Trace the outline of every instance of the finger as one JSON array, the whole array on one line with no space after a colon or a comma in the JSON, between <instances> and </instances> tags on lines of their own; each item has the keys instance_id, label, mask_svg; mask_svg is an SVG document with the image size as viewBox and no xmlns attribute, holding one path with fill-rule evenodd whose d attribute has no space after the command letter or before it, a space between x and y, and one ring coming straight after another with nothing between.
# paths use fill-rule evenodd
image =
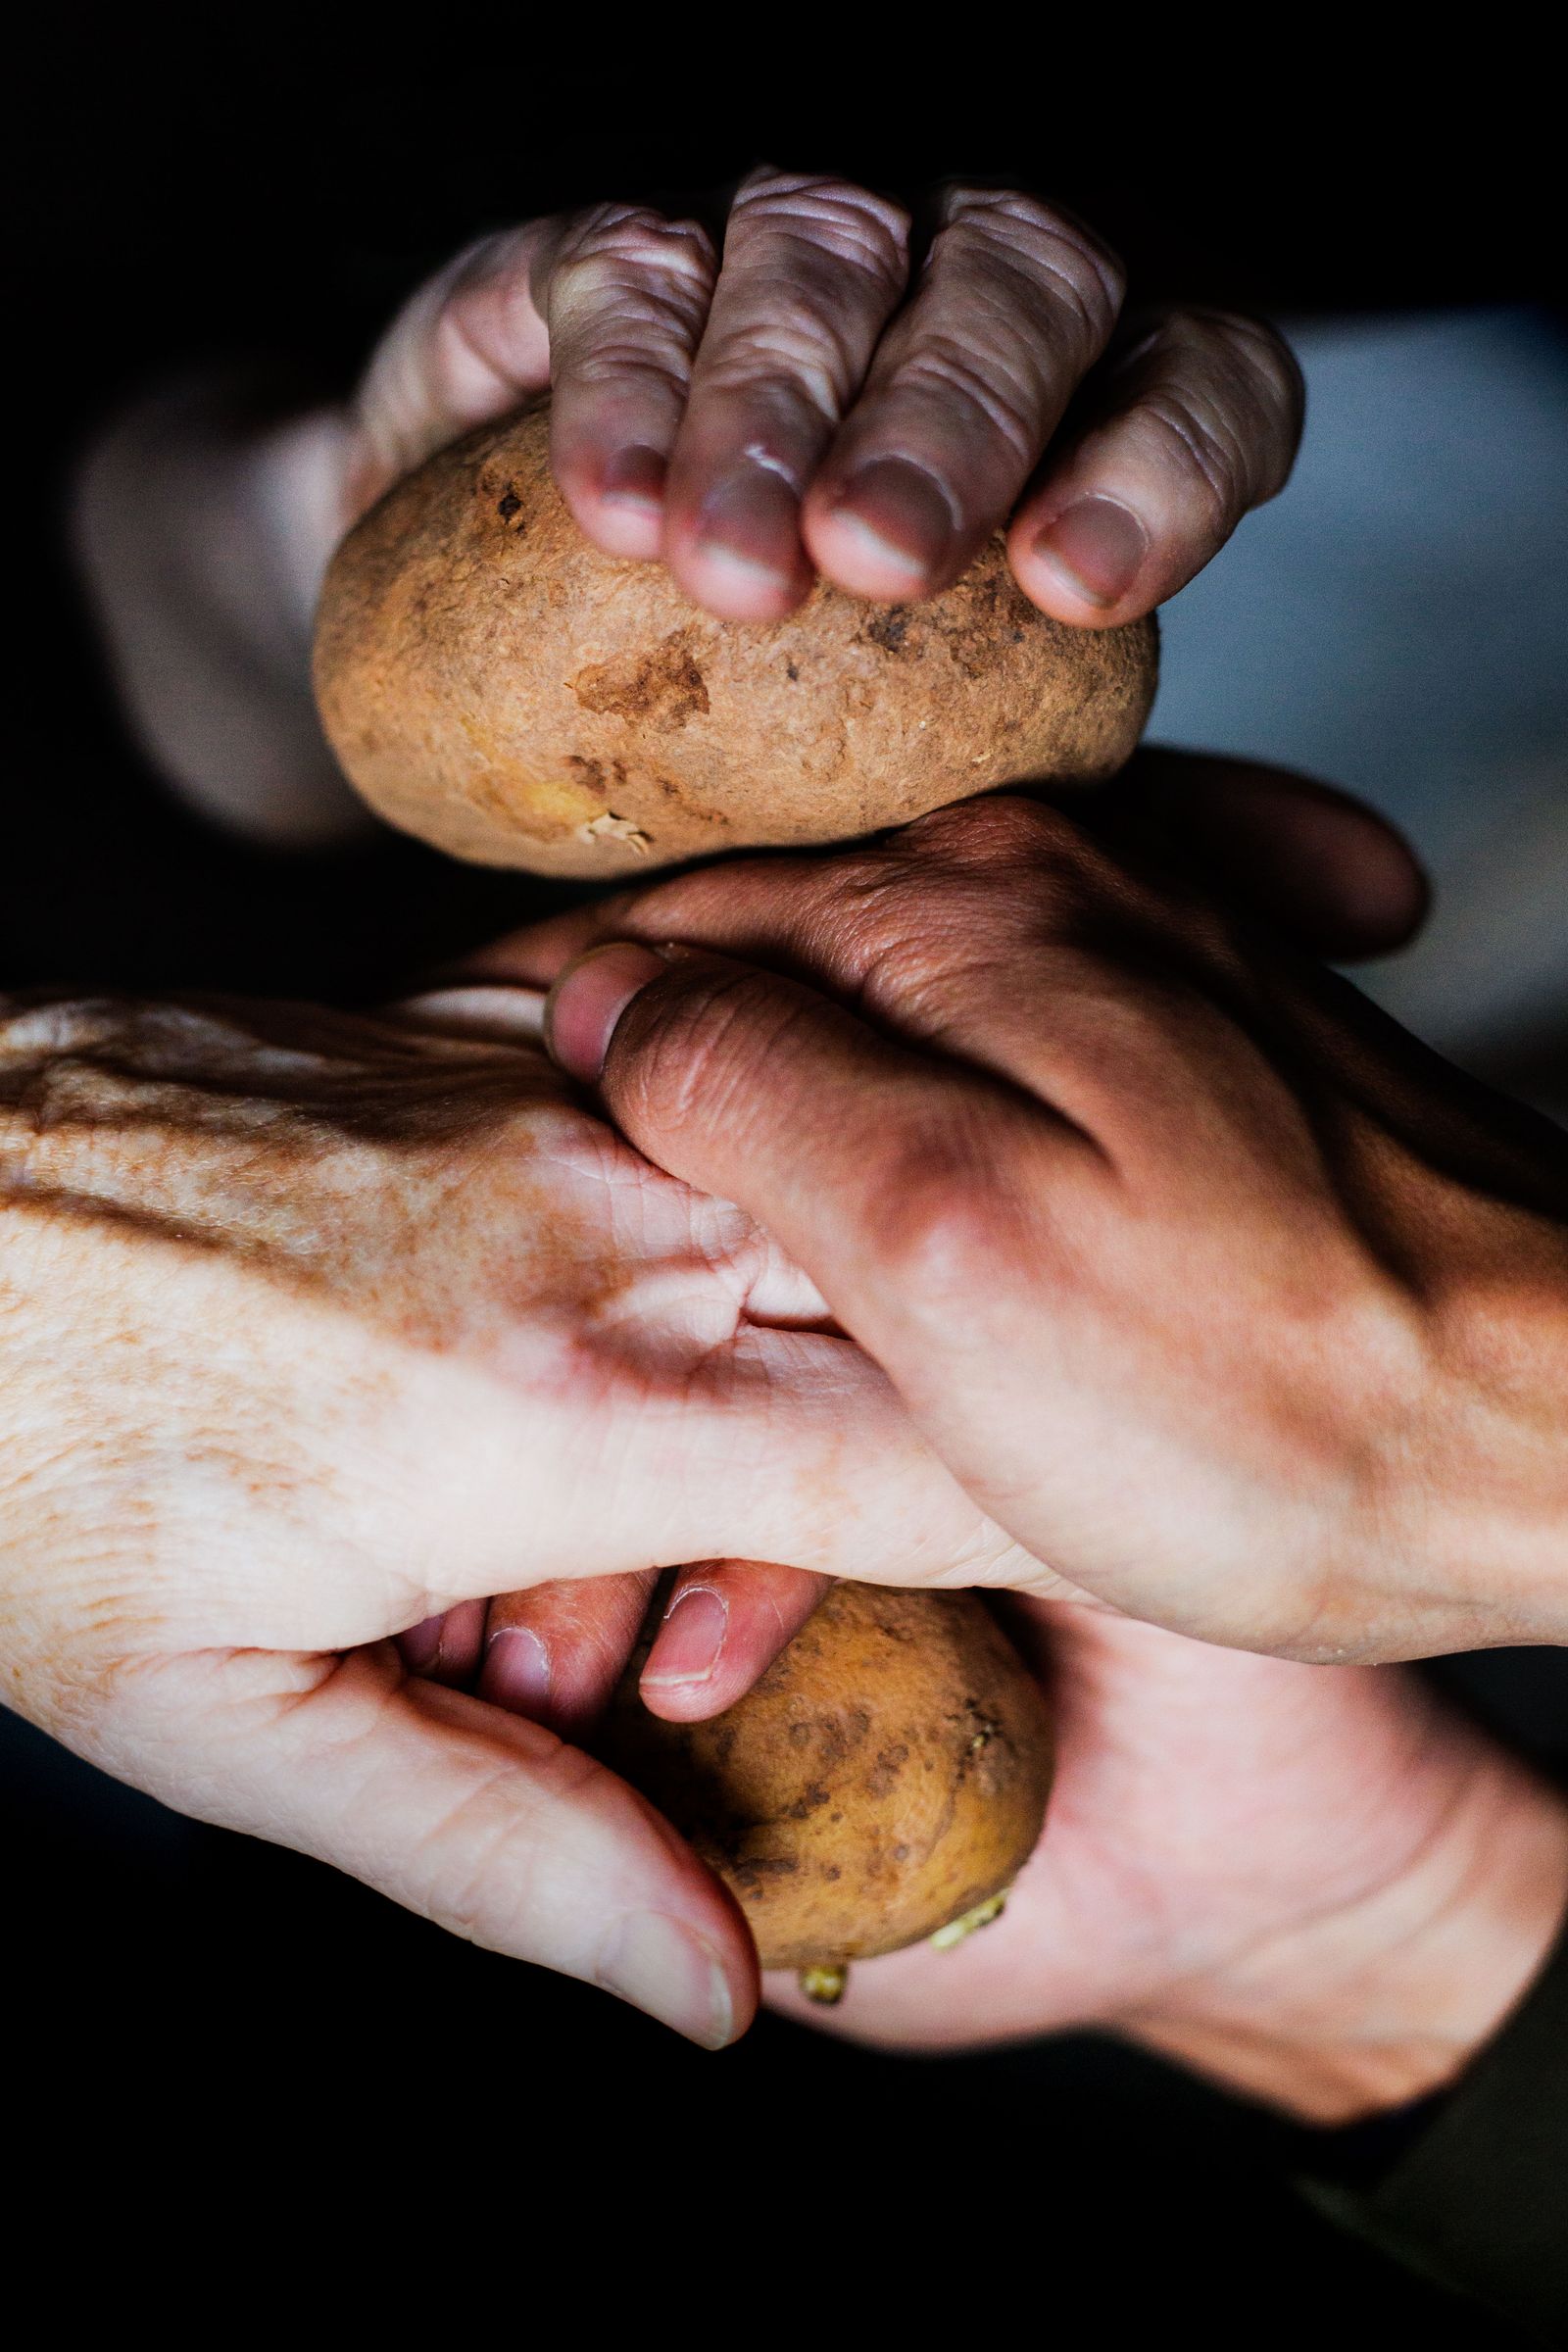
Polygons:
<instances>
[{"instance_id":1,"label":"finger","mask_svg":"<svg viewBox=\"0 0 1568 2352\"><path fill-rule=\"evenodd\" d=\"M616 1777L548 1732L467 1694L404 1677L390 1642L336 1659L252 1651L181 1658L142 1679L117 1728L139 1752L171 1758L169 1798L184 1810L317 1856L479 1945L599 1984L711 2048L744 2032L756 2005L756 1956L738 1908L665 1822Z\"/></svg>"},{"instance_id":2,"label":"finger","mask_svg":"<svg viewBox=\"0 0 1568 2352\"><path fill-rule=\"evenodd\" d=\"M697 1721L715 1715L738 1701L770 1666L812 1613L829 1587L828 1580L781 1564L719 1559L679 1570L639 1682L643 1700L653 1713L672 1721Z\"/></svg>"},{"instance_id":3,"label":"finger","mask_svg":"<svg viewBox=\"0 0 1568 2352\"><path fill-rule=\"evenodd\" d=\"M902 600L928 596L956 578L1010 511L1077 386L1109 339L1121 299L1121 271L1112 258L1079 223L1027 195L956 186L944 198L941 221L915 297L883 339L861 394L811 489L805 511L805 543L823 575L858 596Z\"/></svg>"},{"instance_id":4,"label":"finger","mask_svg":"<svg viewBox=\"0 0 1568 2352\"><path fill-rule=\"evenodd\" d=\"M365 372L351 412L347 522L357 518L394 482L469 428L506 414L520 398L549 384L549 334L530 283L535 258L551 223L535 222L483 238L461 253L409 300L382 337Z\"/></svg>"},{"instance_id":5,"label":"finger","mask_svg":"<svg viewBox=\"0 0 1568 2352\"><path fill-rule=\"evenodd\" d=\"M585 534L611 555L651 558L660 545L664 467L673 444L714 274L712 247L700 225L628 205L605 205L487 237L461 255L407 304L373 355L355 403L350 466L350 519L437 449L554 382L551 460L564 497Z\"/></svg>"},{"instance_id":6,"label":"finger","mask_svg":"<svg viewBox=\"0 0 1568 2352\"><path fill-rule=\"evenodd\" d=\"M1147 749L1111 791L1152 819L1185 864L1198 866L1239 904L1279 923L1310 953L1338 962L1386 954L1407 943L1423 925L1430 904L1430 885L1415 853L1399 831L1368 805L1331 786L1257 763Z\"/></svg>"},{"instance_id":7,"label":"finger","mask_svg":"<svg viewBox=\"0 0 1568 2352\"><path fill-rule=\"evenodd\" d=\"M430 1680L461 1687L469 1684L480 1659L487 1605L481 1600L471 1600L425 1619L397 1638L398 1650L410 1672Z\"/></svg>"},{"instance_id":8,"label":"finger","mask_svg":"<svg viewBox=\"0 0 1568 2352\"><path fill-rule=\"evenodd\" d=\"M761 170L744 181L730 214L718 282L695 368L670 476L664 553L675 580L691 598L725 619L771 620L793 609L808 590L813 574L800 535L800 501L842 415L859 386L881 329L905 290L908 219L901 209L866 190L826 176Z\"/></svg>"},{"instance_id":9,"label":"finger","mask_svg":"<svg viewBox=\"0 0 1568 2352\"><path fill-rule=\"evenodd\" d=\"M489 1606L478 1693L499 1706L549 1727L563 1737L581 1740L598 1721L637 1642L657 1578L654 1572L613 1576L587 1583L558 1581L496 1598Z\"/></svg>"},{"instance_id":10,"label":"finger","mask_svg":"<svg viewBox=\"0 0 1568 2352\"><path fill-rule=\"evenodd\" d=\"M660 552L663 528L666 474L686 403L693 362L713 291L716 259L706 231L693 220L670 220L644 207L605 204L554 225L534 261L535 285L548 324L553 391L551 437L553 470L565 503L584 533L607 554L648 560Z\"/></svg>"},{"instance_id":11,"label":"finger","mask_svg":"<svg viewBox=\"0 0 1568 2352\"><path fill-rule=\"evenodd\" d=\"M745 1206L813 1280L841 1323L902 1385L906 1358L929 1347L935 1327L955 1346L977 1298L1007 1302L1009 1254L1045 1249L1031 1207L1098 1164L1097 1148L1065 1121L956 1058L937 1058L871 1029L847 1008L794 980L702 953L668 958L622 942L596 951L563 975L547 1008L547 1032L554 1055L583 1083L597 1083L613 1119L646 1155L688 1183Z\"/></svg>"},{"instance_id":12,"label":"finger","mask_svg":"<svg viewBox=\"0 0 1568 2352\"><path fill-rule=\"evenodd\" d=\"M1299 370L1286 344L1263 323L1218 312L1170 312L1109 373L1098 396L1096 421L1059 456L1053 451L1040 484L1023 502L1009 531L1008 552L1015 578L1035 604L1060 620L1087 626L1113 626L1138 618L1186 584L1216 553L1248 511L1278 493L1288 477L1301 433L1304 398Z\"/></svg>"},{"instance_id":13,"label":"finger","mask_svg":"<svg viewBox=\"0 0 1568 2352\"><path fill-rule=\"evenodd\" d=\"M1334 787L1255 762L1146 747L1091 811L1097 830L1126 809L1179 868L1212 877L1235 903L1279 922L1310 953L1339 960L1387 953L1411 938L1425 917L1430 895L1425 873L1404 836L1369 806ZM478 999L488 979L524 993L551 987L572 960L612 940L685 940L734 955L777 961L781 952L853 990L862 977L833 964L830 913L838 888L870 905L883 893L866 886L888 878L885 853L908 835L820 858L735 860L604 898L492 942L468 958ZM995 928L1009 897L1034 891L1036 912L1046 909L1045 890L1018 863L1003 891L988 880L983 905L958 902L951 875L932 877L920 926L927 936L939 919L957 935L964 921Z\"/></svg>"}]
</instances>

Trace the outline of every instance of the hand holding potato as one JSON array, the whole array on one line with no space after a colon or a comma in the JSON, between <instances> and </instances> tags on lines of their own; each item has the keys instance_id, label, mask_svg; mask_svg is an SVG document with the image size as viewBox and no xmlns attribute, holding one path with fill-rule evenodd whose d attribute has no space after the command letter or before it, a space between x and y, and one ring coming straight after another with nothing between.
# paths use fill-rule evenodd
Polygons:
<instances>
[{"instance_id":1,"label":"hand holding potato","mask_svg":"<svg viewBox=\"0 0 1568 2352\"><path fill-rule=\"evenodd\" d=\"M842 2005L826 2012L806 2003L786 1979L768 1981L770 2004L859 2040L902 2049L955 2049L1087 2026L1115 2031L1307 2123L1337 2125L1419 2098L1453 2080L1525 1990L1549 1947L1568 1902L1568 1804L1417 1681L1397 1668L1317 1667L1240 1654L1099 1612L1023 1599L1007 1621L1046 1684L1056 1719L1057 1774L1047 1836L1014 1885L1002 1919L952 1951L908 1950L853 1970Z\"/></svg>"},{"instance_id":2,"label":"hand holding potato","mask_svg":"<svg viewBox=\"0 0 1568 2352\"><path fill-rule=\"evenodd\" d=\"M612 202L482 240L415 297L376 352L357 401L350 504L356 514L438 447L549 384L554 389L553 464L564 500L585 535L606 554L665 562L686 597L721 618L768 622L798 607L815 576L875 602L918 602L951 585L1004 523L1017 585L1045 612L1081 626L1114 625L1146 614L1206 563L1247 510L1283 486L1299 433L1301 394L1295 363L1271 331L1248 319L1199 311L1162 315L1108 359L1124 299L1120 264L1082 223L1026 192L954 183L936 194L933 236L917 261L905 209L850 180L760 167L729 204L719 251L701 224Z\"/></svg>"},{"instance_id":3,"label":"hand holding potato","mask_svg":"<svg viewBox=\"0 0 1568 2352\"><path fill-rule=\"evenodd\" d=\"M93 449L74 498L76 545L131 720L153 761L203 809L278 841L318 840L357 822L310 704L309 655L316 597L335 546L368 506L435 452L553 386L552 463L568 510L593 549L663 565L687 614L765 622L798 609L817 578L874 606L923 604L953 585L1001 530L1018 598L1078 632L1139 623L1211 557L1247 510L1283 486L1300 430L1301 384L1285 345L1256 321L1194 309L1124 322L1120 267L1084 225L1023 191L951 185L932 200L933 234L916 258L907 213L851 179L760 169L734 194L718 252L704 226L613 201L481 239L413 297L382 339L352 401L258 431L220 383L178 386L124 414Z\"/></svg>"},{"instance_id":4,"label":"hand holding potato","mask_svg":"<svg viewBox=\"0 0 1568 2352\"><path fill-rule=\"evenodd\" d=\"M600 1983L709 2044L742 2030L755 2000L755 1959L737 1910L680 1841L625 1785L516 1713L447 1686L492 1593L541 1578L599 1575L621 1597L650 1565L742 1551L836 1573L861 1565L891 1581L990 1564L1005 1545L925 1451L874 1367L823 1323L817 1297L744 1215L662 1178L587 1111L509 1012L471 995L379 1021L287 1005L42 998L0 1005L0 1646L8 1701L84 1756L180 1809L315 1852L474 1939ZM410 1677L391 1637L411 1635L426 1678Z\"/></svg>"}]
</instances>

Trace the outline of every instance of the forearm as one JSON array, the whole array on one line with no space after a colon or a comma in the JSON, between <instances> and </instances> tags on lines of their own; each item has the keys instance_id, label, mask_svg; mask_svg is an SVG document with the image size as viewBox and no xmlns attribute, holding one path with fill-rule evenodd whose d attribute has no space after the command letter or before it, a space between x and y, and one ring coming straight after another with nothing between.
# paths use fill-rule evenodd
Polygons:
<instances>
[{"instance_id":1,"label":"forearm","mask_svg":"<svg viewBox=\"0 0 1568 2352\"><path fill-rule=\"evenodd\" d=\"M316 718L310 676L311 628L321 576L343 527L349 428L343 411L322 407L264 424L245 415L231 385L215 378L159 392L115 421L88 456L75 489L72 531L85 585L98 618L128 723L153 766L205 815L281 845L312 844L351 831L368 820L336 767Z\"/></svg>"}]
</instances>

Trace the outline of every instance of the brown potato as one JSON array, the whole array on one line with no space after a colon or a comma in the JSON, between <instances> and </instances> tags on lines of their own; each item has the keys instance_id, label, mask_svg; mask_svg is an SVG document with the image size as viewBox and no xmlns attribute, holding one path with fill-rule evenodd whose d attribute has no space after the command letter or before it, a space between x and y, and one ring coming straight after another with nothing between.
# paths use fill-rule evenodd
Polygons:
<instances>
[{"instance_id":1,"label":"brown potato","mask_svg":"<svg viewBox=\"0 0 1568 2352\"><path fill-rule=\"evenodd\" d=\"M593 550L572 521L548 471L549 405L544 400L449 447L394 488L346 539L325 580L317 628L316 690L326 732L347 775L383 817L467 859L600 879L718 851L853 838L1015 779L1088 783L1115 772L1133 750L1152 698L1157 665L1153 621L1102 632L1071 629L1039 612L1012 583L999 534L956 586L919 606L873 607L818 583L800 612L773 625L723 623L685 601L662 566L612 560Z\"/></svg>"},{"instance_id":2,"label":"brown potato","mask_svg":"<svg viewBox=\"0 0 1568 2352\"><path fill-rule=\"evenodd\" d=\"M743 1905L764 1967L832 1972L853 1959L893 1951L964 1920L1006 1888L1038 1842L1053 1769L1051 1720L1040 1689L982 1601L972 1593L931 1594L841 1583L745 1699L704 1724L669 1725L644 1708L636 1688L646 1642L625 1671L599 1741L600 1752L677 1826Z\"/></svg>"}]
</instances>

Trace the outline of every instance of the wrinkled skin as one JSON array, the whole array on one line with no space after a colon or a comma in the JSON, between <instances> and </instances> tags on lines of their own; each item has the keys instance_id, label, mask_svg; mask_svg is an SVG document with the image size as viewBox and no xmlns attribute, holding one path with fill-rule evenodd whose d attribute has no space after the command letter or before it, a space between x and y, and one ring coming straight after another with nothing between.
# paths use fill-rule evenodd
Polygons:
<instances>
[{"instance_id":1,"label":"wrinkled skin","mask_svg":"<svg viewBox=\"0 0 1568 2352\"><path fill-rule=\"evenodd\" d=\"M6 1555L3 1650L16 1701L86 1753L186 1809L303 1845L485 1942L597 1979L708 2042L744 2027L755 1993L744 1934L715 1887L628 1791L527 1719L584 1730L630 1645L654 1558L688 1559L643 1684L663 1712L702 1715L737 1696L812 1603L813 1570L1066 1588L1010 1549L914 1441L890 1392L753 1222L661 1180L520 1047L544 984L590 924L494 964L509 986L424 1015L498 1035L505 1052L278 1008L57 1007L5 1030L7 1211L0 1230ZM78 497L77 541L143 743L199 807L279 841L319 838L356 820L311 720L306 659L316 583L347 519L424 454L554 379L557 477L585 533L608 552L664 560L697 602L749 618L790 609L819 570L856 594L896 601L936 587L1001 520L1024 593L1078 626L1133 619L1182 584L1287 473L1300 425L1298 377L1281 344L1253 321L1187 311L1122 334L1118 266L1083 225L1016 191L946 190L930 265L912 281L900 210L848 182L764 170L737 193L719 269L703 229L612 204L484 240L418 294L387 333L354 404L247 440L205 410L148 405L103 444ZM1442 2077L1509 2001L1542 1948L1562 1888L1560 1806L1391 1676L1229 1655L1084 1609L1054 1611L1064 1763L1053 1830L1003 1925L940 1961L919 1953L858 1971L841 2022L879 2037L951 2041L1098 2016L1308 2114L1351 2113ZM1312 946L1335 955L1393 945L1417 919L1420 887L1387 835L1255 774L1167 797L1250 902L1301 915ZM949 936L956 899L914 845L817 868L805 938L730 932L710 879L677 902L693 938L796 965L810 984L796 1036L808 1041L824 990L918 1031L910 943L941 941L967 981L996 952L981 894L972 938ZM864 1333L971 1483L1013 1510L1037 1492L908 1382L907 1351L867 1319ZM855 902L907 886L901 962L853 968ZM962 1279L944 1302L916 1280L910 1319L922 1362L944 1364L977 1304ZM888 1221L850 1187L822 1273L837 1294L847 1245L884 1281ZM818 1165L824 1139L781 1055L779 1109ZM775 1138L759 1118L757 1176L772 1200ZM1021 1393L1039 1368L1004 1351L1004 1390ZM998 985L1029 1003L1013 940Z\"/></svg>"},{"instance_id":2,"label":"wrinkled skin","mask_svg":"<svg viewBox=\"0 0 1568 2352\"><path fill-rule=\"evenodd\" d=\"M885 197L837 176L760 168L743 180L722 213L721 251L703 224L626 203L604 203L484 238L418 291L387 332L360 388L347 454L347 510L355 514L434 450L549 384L553 390L552 462L565 503L587 537L609 555L664 562L689 599L724 619L774 620L800 604L818 575L870 601L917 601L955 581L1000 526L1018 586L1045 611L1074 625L1101 627L1142 617L1208 562L1246 512L1284 486L1301 430L1301 378L1287 346L1261 321L1205 309L1173 309L1126 322L1121 264L1083 222L1026 191L954 182L932 196L929 244L917 256L909 213Z\"/></svg>"},{"instance_id":3,"label":"wrinkled skin","mask_svg":"<svg viewBox=\"0 0 1568 2352\"><path fill-rule=\"evenodd\" d=\"M563 919L481 959L481 970L556 985L549 1025L558 1057L600 1091L618 1126L661 1166L750 1207L814 1280L837 1321L882 1365L925 1435L976 1501L1071 1591L1204 1639L1325 1662L1568 1637L1561 1533L1568 1511L1560 1402L1568 1388L1568 1156L1555 1130L1488 1097L1213 892L1159 871L1126 833L1010 794L954 808L846 854L749 860L677 878Z\"/></svg>"},{"instance_id":4,"label":"wrinkled skin","mask_svg":"<svg viewBox=\"0 0 1568 2352\"><path fill-rule=\"evenodd\" d=\"M821 1324L820 1301L745 1216L662 1176L588 1112L530 1038L465 1037L286 1005L151 1005L93 1000L10 1004L0 1027L0 1399L6 1549L0 1627L10 1702L91 1759L185 1810L308 1848L484 1941L612 1984L704 2040L725 2039L754 2001L754 1955L726 1897L633 1794L544 1730L408 1674L389 1636L510 1585L742 1550L829 1570L962 1574L1008 1549L923 1450L873 1366Z\"/></svg>"},{"instance_id":5,"label":"wrinkled skin","mask_svg":"<svg viewBox=\"0 0 1568 2352\"><path fill-rule=\"evenodd\" d=\"M765 621L795 609L818 575L872 603L917 601L954 581L999 527L1022 593L1066 624L1096 629L1140 619L1203 567L1247 513L1285 485L1301 432L1301 378L1287 346L1262 321L1194 307L1128 318L1120 264L1088 226L1027 191L955 182L931 195L924 242L904 208L847 178L760 167L712 209L711 225L612 201L486 235L416 289L381 337L352 400L261 429L231 416L232 390L220 381L167 389L121 416L95 447L74 504L75 545L129 715L152 761L207 813L277 843L318 841L366 822L326 750L311 704L309 651L319 581L343 533L389 486L438 449L552 387L552 466L564 501L588 540L611 556L664 563L684 595L720 617Z\"/></svg>"}]
</instances>

